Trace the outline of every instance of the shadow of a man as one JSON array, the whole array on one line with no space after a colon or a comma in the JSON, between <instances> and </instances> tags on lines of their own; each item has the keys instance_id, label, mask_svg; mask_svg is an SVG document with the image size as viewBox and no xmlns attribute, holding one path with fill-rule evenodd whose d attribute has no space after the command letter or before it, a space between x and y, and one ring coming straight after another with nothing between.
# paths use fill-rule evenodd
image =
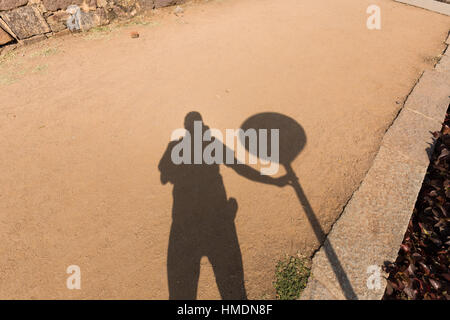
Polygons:
<instances>
[{"instance_id":1,"label":"shadow of a man","mask_svg":"<svg viewBox=\"0 0 450 320\"><path fill-rule=\"evenodd\" d=\"M231 300L246 299L242 258L234 221L238 207L236 200L232 198L228 198L218 164L174 164L171 157L173 149L182 139L170 142L158 166L161 174L161 181L163 185L169 182L173 184L173 198L172 221L168 250L167 266L169 289L169 299L182 299L191 300L196 299L200 267L200 261L203 256L207 257L212 265L219 291L222 299ZM261 174L256 170L244 164L237 164L236 158L233 165L222 162L240 175L253 181L281 186L285 186L290 182L288 177L275 178ZM203 120L199 112L189 112L185 118L184 128L194 137L194 122ZM202 135L209 128L203 124ZM227 147L223 144L223 155L226 155ZM193 157L194 151L191 143L191 156ZM203 149L211 142L203 143Z\"/></svg>"}]
</instances>

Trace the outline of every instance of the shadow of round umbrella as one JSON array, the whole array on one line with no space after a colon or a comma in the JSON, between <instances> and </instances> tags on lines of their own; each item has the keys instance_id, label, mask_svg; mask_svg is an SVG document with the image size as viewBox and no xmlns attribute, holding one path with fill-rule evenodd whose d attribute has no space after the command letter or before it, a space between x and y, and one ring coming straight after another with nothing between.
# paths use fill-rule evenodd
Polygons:
<instances>
[{"instance_id":1,"label":"shadow of round umbrella","mask_svg":"<svg viewBox=\"0 0 450 320\"><path fill-rule=\"evenodd\" d=\"M266 129L268 136L268 141L272 141L269 137L271 129L279 129L279 163L285 168L288 175L292 177L291 184L294 189L301 204L319 242L322 244L326 236L305 194L291 165L292 162L305 147L307 140L305 132L302 126L295 120L283 114L271 112L267 112L254 115L247 119L241 126L244 131L251 129L259 130ZM325 252L329 261L332 266L341 287L348 299L358 299L351 285L331 244L329 242L324 245ZM255 152L255 150L250 150L249 145L245 142L245 138L242 134L239 139L241 144L250 152ZM268 150L267 154L270 155L271 143L268 143ZM258 157L260 152L258 150L254 156ZM271 160L268 155L267 159L261 158L263 160Z\"/></svg>"},{"instance_id":2,"label":"shadow of round umbrella","mask_svg":"<svg viewBox=\"0 0 450 320\"><path fill-rule=\"evenodd\" d=\"M269 137L272 129L279 129L279 163L284 166L288 174L295 176L295 174L291 166L292 161L294 160L303 149L307 141L305 132L301 125L299 124L293 119L287 116L278 113L269 112L257 114L249 118L242 124L241 128L245 131L249 129L254 129L257 131L263 129L267 130L268 136ZM243 140L244 136L240 136L240 142L248 149L248 145ZM271 145L269 142L267 155L270 155L271 151L270 149ZM255 156L260 156L259 150ZM262 160L271 160L269 158Z\"/></svg>"}]
</instances>

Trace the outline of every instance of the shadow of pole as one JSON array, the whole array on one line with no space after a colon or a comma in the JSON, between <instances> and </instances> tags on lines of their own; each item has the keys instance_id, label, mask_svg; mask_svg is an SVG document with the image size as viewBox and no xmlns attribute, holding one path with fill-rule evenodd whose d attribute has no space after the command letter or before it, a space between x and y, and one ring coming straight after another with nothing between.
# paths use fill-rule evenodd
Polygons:
<instances>
[{"instance_id":1,"label":"shadow of pole","mask_svg":"<svg viewBox=\"0 0 450 320\"><path fill-rule=\"evenodd\" d=\"M267 112L254 115L246 120L240 128L244 130L252 129L259 130L266 130L269 132L274 129L279 130L279 163L284 166L288 174L294 178L291 183L319 242L322 244L326 239L326 235L321 226L291 166L292 162L302 150L306 144L306 135L301 125L293 119L283 114L271 112ZM327 257L339 282L339 284L347 299L357 300L358 299L333 247L329 242L328 245L324 243L324 249ZM247 148L246 140L241 139L241 143ZM260 156L258 153L254 155Z\"/></svg>"},{"instance_id":2,"label":"shadow of pole","mask_svg":"<svg viewBox=\"0 0 450 320\"><path fill-rule=\"evenodd\" d=\"M344 270L331 244L329 246L325 245L323 246L327 257L339 282L339 284L347 299L356 300L358 299ZM326 235L321 226L298 180L292 181L292 186L294 189L301 204L317 238L319 241L321 243L326 240ZM290 165L285 166L287 173L296 176Z\"/></svg>"}]
</instances>

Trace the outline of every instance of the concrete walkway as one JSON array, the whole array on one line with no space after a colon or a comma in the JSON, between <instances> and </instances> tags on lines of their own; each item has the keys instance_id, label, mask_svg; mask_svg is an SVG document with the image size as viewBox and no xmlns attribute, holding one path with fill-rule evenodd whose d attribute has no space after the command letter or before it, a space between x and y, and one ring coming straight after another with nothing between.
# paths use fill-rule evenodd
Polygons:
<instances>
[{"instance_id":1,"label":"concrete walkway","mask_svg":"<svg viewBox=\"0 0 450 320\"><path fill-rule=\"evenodd\" d=\"M450 2L448 1L441 2L436 0L395 0L395 1L406 4L414 6L425 9L442 14L444 14L450 16Z\"/></svg>"},{"instance_id":2,"label":"concrete walkway","mask_svg":"<svg viewBox=\"0 0 450 320\"><path fill-rule=\"evenodd\" d=\"M373 164L363 182L346 207L342 215L334 226L323 246L313 259L312 277L301 298L306 300L315 299L381 299L385 292L387 275L383 273L381 267L386 262L395 261L414 208L415 203L428 167L434 144L433 132L441 130L443 120L450 105L450 51L448 48L434 70L426 71L412 91L399 115L386 134ZM336 248L335 259L329 259L326 252L332 248ZM446 43L450 45L450 36Z\"/></svg>"},{"instance_id":3,"label":"concrete walkway","mask_svg":"<svg viewBox=\"0 0 450 320\"><path fill-rule=\"evenodd\" d=\"M95 298L166 299L168 295L167 257L173 208L173 185L162 183L158 165L168 145L172 132L183 125L185 115L193 109L201 113L206 124L221 131L239 128L246 119L261 112L277 112L289 116L303 127L307 145L291 165L298 177L309 207L304 209L293 189L254 182L242 177L229 168L220 167L227 196L237 199L238 208L235 224L240 255L243 264L244 284L249 298L274 298L272 283L276 262L286 254L300 253L310 256L316 251L372 165L386 131L396 116L411 89L424 70L431 70L443 48L449 25L448 17L386 0L377 1L382 8L382 30L370 31L366 27L368 0L316 1L229 0L187 3L183 14L175 16L172 7L151 15L148 19L110 32L99 30L49 41L14 51L0 65L0 163L2 170L0 187L0 298ZM200 262L197 298L221 298L216 283L217 265L203 257ZM68 290L66 268L70 265L79 265L82 273L82 290ZM350 273L345 264L354 261L341 256L340 246L334 248L345 271ZM226 276L231 282L239 278L240 270L228 270ZM388 226L373 223L374 232L389 232ZM139 31L140 37L132 40L130 31ZM419 171L413 181L420 183ZM215 257L223 258L218 249Z\"/></svg>"}]
</instances>

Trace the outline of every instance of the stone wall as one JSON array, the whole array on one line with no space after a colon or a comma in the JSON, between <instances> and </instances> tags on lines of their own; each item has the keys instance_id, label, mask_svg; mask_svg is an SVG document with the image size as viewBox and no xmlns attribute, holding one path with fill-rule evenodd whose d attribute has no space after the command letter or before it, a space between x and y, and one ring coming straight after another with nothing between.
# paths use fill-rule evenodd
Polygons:
<instances>
[{"instance_id":1,"label":"stone wall","mask_svg":"<svg viewBox=\"0 0 450 320\"><path fill-rule=\"evenodd\" d=\"M67 21L72 17L74 13L72 8L80 8L79 15L82 18L77 20L77 26L72 31L79 30L85 31L96 26L106 25L115 19L125 19L130 18L142 11L177 4L184 2L184 0L0 0L0 47L14 42L25 43L35 42L51 36L72 32L68 29ZM73 7L74 4L79 7Z\"/></svg>"}]
</instances>

